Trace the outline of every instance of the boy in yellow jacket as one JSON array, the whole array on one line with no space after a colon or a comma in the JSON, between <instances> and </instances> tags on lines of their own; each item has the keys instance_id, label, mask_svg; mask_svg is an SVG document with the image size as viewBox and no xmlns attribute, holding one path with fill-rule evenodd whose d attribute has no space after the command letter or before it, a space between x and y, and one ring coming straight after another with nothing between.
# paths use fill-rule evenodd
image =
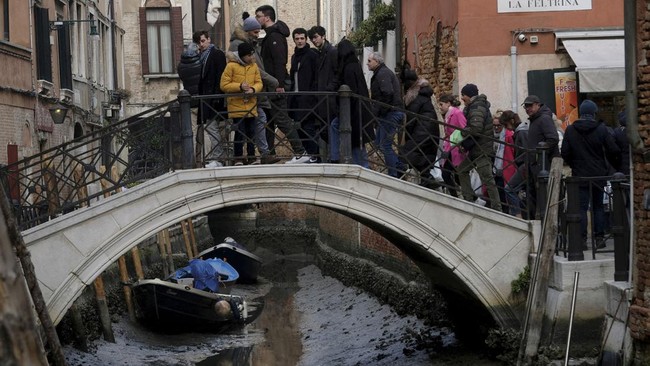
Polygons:
<instances>
[{"instance_id":1,"label":"boy in yellow jacket","mask_svg":"<svg viewBox=\"0 0 650 366\"><path fill-rule=\"evenodd\" d=\"M237 52L228 52L227 56L228 62L221 78L220 86L223 93L244 94L227 98L228 111L229 117L237 123L237 127L235 131L234 154L236 165L244 165L243 152L244 136L247 144L247 163L255 162L255 148L253 143L255 132L255 119L257 115L257 99L254 93L262 91L263 85L260 72L254 58L254 48L249 44L245 42L239 45Z\"/></svg>"}]
</instances>

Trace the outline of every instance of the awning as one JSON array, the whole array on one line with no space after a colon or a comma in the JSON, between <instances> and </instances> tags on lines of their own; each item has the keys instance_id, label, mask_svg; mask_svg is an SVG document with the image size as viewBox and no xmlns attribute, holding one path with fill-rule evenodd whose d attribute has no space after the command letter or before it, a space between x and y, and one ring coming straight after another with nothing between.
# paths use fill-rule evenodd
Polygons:
<instances>
[{"instance_id":1,"label":"awning","mask_svg":"<svg viewBox=\"0 0 650 366\"><path fill-rule=\"evenodd\" d=\"M602 38L600 39L563 39L562 43L565 48L576 65L576 70L579 75L579 87L581 93L622 92L625 90L625 63L624 38Z\"/></svg>"}]
</instances>

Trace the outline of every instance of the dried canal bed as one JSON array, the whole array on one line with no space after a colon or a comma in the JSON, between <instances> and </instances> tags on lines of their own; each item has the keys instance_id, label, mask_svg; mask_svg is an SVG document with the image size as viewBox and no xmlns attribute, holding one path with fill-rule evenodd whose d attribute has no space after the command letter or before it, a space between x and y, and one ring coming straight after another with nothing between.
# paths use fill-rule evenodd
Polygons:
<instances>
[{"instance_id":1,"label":"dried canal bed","mask_svg":"<svg viewBox=\"0 0 650 366\"><path fill-rule=\"evenodd\" d=\"M66 346L66 358L69 366L84 365L192 365L205 366L226 364L235 366L312 365L372 365L493 364L478 362L472 355L452 356L453 360L440 354L432 359L420 336L426 332L441 346L455 342L448 329L429 329L415 317L400 317L386 305L382 305L374 298L355 288L348 288L335 279L322 275L319 269L303 258L284 258L268 266L274 270L265 272L265 281L255 286L236 286L232 291L252 299L264 297L264 309L254 322L241 329L222 334L189 334L167 335L153 333L125 319L113 325L117 344L97 341L93 353L87 354Z\"/></svg>"}]
</instances>

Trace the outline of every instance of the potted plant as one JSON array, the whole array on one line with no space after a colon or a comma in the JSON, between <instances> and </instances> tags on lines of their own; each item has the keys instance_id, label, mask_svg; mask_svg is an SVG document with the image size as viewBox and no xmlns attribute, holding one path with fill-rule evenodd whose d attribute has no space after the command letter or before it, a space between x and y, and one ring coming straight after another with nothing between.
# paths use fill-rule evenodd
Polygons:
<instances>
[{"instance_id":1,"label":"potted plant","mask_svg":"<svg viewBox=\"0 0 650 366\"><path fill-rule=\"evenodd\" d=\"M387 31L395 29L396 23L396 16L394 4L389 4L379 3L373 9L368 18L364 19L359 25L358 28L351 32L349 39L356 47L372 46L376 46L380 40L384 39Z\"/></svg>"}]
</instances>

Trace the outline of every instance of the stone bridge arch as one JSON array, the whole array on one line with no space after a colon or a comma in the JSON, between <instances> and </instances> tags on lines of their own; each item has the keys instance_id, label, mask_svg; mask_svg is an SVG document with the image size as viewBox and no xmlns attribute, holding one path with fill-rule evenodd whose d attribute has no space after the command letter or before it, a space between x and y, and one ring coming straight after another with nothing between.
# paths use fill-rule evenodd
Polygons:
<instances>
[{"instance_id":1,"label":"stone bridge arch","mask_svg":"<svg viewBox=\"0 0 650 366\"><path fill-rule=\"evenodd\" d=\"M534 243L534 223L521 220L357 166L312 164L296 166L270 165L263 166L184 170L169 173L121 193L23 232L23 237L30 251L38 280L52 319L57 324L74 301L88 285L110 265L140 242L166 227L190 217L224 207L263 202L294 202L326 207L354 218L404 245L402 249L409 255L419 255L417 262L447 269L469 293L488 309L497 323L504 326L518 325L518 320L510 302L510 284L524 268Z\"/></svg>"}]
</instances>

